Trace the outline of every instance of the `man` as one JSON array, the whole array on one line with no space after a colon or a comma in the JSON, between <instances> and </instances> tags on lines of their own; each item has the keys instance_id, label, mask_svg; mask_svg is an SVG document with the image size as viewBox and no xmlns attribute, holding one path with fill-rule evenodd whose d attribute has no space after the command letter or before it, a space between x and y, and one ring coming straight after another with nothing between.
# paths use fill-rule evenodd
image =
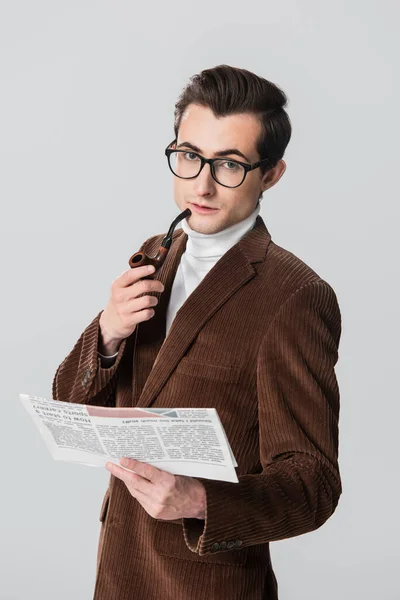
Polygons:
<instances>
[{"instance_id":1,"label":"man","mask_svg":"<svg viewBox=\"0 0 400 600\"><path fill-rule=\"evenodd\" d=\"M128 270L113 282L109 303L90 324L56 372L53 385L53 398L66 401L113 406L216 407L237 460L239 483L175 476L135 460L121 459L127 470L109 463L110 483L102 505L95 600L159 599L172 600L276 600L279 596L270 558L269 542L316 530L334 513L341 491L338 458L339 393L335 373L342 320L333 288L297 257L274 243L259 213L262 194L278 182L287 167L282 158L291 134L284 93L275 85L245 70L221 65L193 77L175 105L175 139L166 150L168 163L174 175L174 200L181 211L190 208L192 213L175 233L167 259L153 280L143 280L147 267ZM154 257L164 235L157 235L144 242L141 250Z\"/></svg>"}]
</instances>

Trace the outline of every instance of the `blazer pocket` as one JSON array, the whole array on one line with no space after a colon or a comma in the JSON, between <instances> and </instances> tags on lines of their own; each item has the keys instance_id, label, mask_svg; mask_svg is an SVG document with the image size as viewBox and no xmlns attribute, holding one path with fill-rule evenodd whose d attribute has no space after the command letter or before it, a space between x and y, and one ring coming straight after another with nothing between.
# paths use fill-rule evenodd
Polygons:
<instances>
[{"instance_id":1,"label":"blazer pocket","mask_svg":"<svg viewBox=\"0 0 400 600\"><path fill-rule=\"evenodd\" d=\"M110 494L110 489L108 488L105 493L102 504L100 512L99 520L102 522L105 520L107 514L109 502Z\"/></svg>"},{"instance_id":2,"label":"blazer pocket","mask_svg":"<svg viewBox=\"0 0 400 600\"><path fill-rule=\"evenodd\" d=\"M221 365L204 363L195 361L187 357L183 357L176 367L176 372L186 375L225 382L234 383L238 383L240 376L240 367L237 365Z\"/></svg>"},{"instance_id":3,"label":"blazer pocket","mask_svg":"<svg viewBox=\"0 0 400 600\"><path fill-rule=\"evenodd\" d=\"M155 521L154 536L153 541L155 550L158 554L177 559L192 561L198 563L203 563L236 566L243 566L247 564L248 548L239 549L207 554L202 556L190 550L186 544L184 539L183 528L165 521Z\"/></svg>"}]
</instances>

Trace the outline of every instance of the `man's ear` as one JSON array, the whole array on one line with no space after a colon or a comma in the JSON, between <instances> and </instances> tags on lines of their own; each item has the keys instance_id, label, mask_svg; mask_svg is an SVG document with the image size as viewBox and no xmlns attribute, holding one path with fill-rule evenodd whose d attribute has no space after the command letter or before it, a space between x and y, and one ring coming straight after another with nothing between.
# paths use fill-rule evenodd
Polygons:
<instances>
[{"instance_id":1,"label":"man's ear","mask_svg":"<svg viewBox=\"0 0 400 600\"><path fill-rule=\"evenodd\" d=\"M261 192L265 191L275 185L283 175L286 169L286 162L281 158L276 165L272 168L267 171L264 175L261 182Z\"/></svg>"}]
</instances>

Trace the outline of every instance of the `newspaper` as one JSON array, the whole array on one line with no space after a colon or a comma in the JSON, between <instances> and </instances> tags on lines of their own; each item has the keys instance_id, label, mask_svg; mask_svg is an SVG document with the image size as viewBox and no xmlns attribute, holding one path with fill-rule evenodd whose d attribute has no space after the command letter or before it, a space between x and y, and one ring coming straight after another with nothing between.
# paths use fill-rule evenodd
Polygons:
<instances>
[{"instance_id":1,"label":"newspaper","mask_svg":"<svg viewBox=\"0 0 400 600\"><path fill-rule=\"evenodd\" d=\"M108 461L119 465L119 459L123 457L133 458L151 464L160 469L175 474L233 482L239 482L235 470L237 465L224 429L215 408L122 408L79 404L52 400L20 393L20 400L37 426L54 459L94 466L104 466Z\"/></svg>"}]
</instances>

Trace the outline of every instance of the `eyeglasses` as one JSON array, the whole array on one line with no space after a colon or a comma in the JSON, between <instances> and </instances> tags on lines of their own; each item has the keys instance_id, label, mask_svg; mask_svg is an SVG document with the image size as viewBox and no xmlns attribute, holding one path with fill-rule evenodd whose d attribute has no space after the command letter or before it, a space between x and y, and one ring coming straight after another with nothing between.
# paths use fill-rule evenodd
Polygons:
<instances>
[{"instance_id":1,"label":"eyeglasses","mask_svg":"<svg viewBox=\"0 0 400 600\"><path fill-rule=\"evenodd\" d=\"M248 172L258 168L263 162L271 160L266 158L254 163L250 164L226 158L220 158L208 159L195 152L187 150L176 150L169 147L177 141L173 140L165 150L165 155L167 156L169 168L175 176L184 179L193 179L197 177L206 163L210 164L211 175L216 182L224 187L235 188L242 184Z\"/></svg>"}]
</instances>

